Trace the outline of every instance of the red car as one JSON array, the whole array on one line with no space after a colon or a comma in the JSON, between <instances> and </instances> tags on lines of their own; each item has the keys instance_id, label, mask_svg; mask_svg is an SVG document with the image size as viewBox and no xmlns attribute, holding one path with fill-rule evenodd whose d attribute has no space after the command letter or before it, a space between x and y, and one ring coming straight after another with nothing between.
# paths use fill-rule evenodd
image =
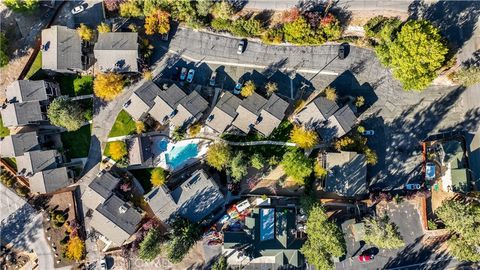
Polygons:
<instances>
[{"instance_id":1,"label":"red car","mask_svg":"<svg viewBox=\"0 0 480 270\"><path fill-rule=\"evenodd\" d=\"M360 255L358 258L360 262L366 262L372 260L373 260L374 256L372 255Z\"/></svg>"}]
</instances>

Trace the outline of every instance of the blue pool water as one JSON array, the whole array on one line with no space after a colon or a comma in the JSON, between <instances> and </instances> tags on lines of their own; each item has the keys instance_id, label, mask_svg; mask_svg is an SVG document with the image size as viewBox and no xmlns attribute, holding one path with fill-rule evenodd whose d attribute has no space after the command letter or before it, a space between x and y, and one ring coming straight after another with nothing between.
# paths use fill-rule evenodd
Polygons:
<instances>
[{"instance_id":1,"label":"blue pool water","mask_svg":"<svg viewBox=\"0 0 480 270\"><path fill-rule=\"evenodd\" d=\"M197 144L193 143L189 143L191 144L179 145L174 145L172 149L169 152L165 153L165 157L167 165L173 170L174 170L182 165L188 160L192 158L195 158L198 154L198 149Z\"/></svg>"},{"instance_id":2,"label":"blue pool water","mask_svg":"<svg viewBox=\"0 0 480 270\"><path fill-rule=\"evenodd\" d=\"M156 155L158 155L163 152L167 150L168 142L169 141L163 138L159 138L155 137L152 141L152 152Z\"/></svg>"}]
</instances>

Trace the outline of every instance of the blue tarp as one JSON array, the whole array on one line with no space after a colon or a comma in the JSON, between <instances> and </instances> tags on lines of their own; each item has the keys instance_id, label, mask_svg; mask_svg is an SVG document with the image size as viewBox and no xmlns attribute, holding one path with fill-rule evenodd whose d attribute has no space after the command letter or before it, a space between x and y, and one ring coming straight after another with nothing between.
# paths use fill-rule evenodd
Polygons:
<instances>
[{"instance_id":1,"label":"blue tarp","mask_svg":"<svg viewBox=\"0 0 480 270\"><path fill-rule=\"evenodd\" d=\"M262 208L260 211L260 221L261 225L260 230L260 240L262 241L274 239L275 235L274 234L275 209L271 208Z\"/></svg>"}]
</instances>

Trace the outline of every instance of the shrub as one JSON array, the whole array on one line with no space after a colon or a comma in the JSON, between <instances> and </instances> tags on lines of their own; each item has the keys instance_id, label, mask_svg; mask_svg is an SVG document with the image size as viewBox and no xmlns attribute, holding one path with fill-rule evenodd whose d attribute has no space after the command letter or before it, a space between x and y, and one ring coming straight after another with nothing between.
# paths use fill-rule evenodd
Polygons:
<instances>
[{"instance_id":1,"label":"shrub","mask_svg":"<svg viewBox=\"0 0 480 270\"><path fill-rule=\"evenodd\" d=\"M264 157L260 154L259 153L255 153L251 158L251 166L259 170L263 168L266 162Z\"/></svg>"},{"instance_id":2,"label":"shrub","mask_svg":"<svg viewBox=\"0 0 480 270\"><path fill-rule=\"evenodd\" d=\"M166 173L164 169L159 167L158 167L154 169L153 169L151 174L151 178L150 180L153 186L160 186L166 183Z\"/></svg>"},{"instance_id":3,"label":"shrub","mask_svg":"<svg viewBox=\"0 0 480 270\"><path fill-rule=\"evenodd\" d=\"M19 186L21 187L17 187L16 190L15 190L18 195L24 197L28 194L29 190L29 189L23 186Z\"/></svg>"},{"instance_id":4,"label":"shrub","mask_svg":"<svg viewBox=\"0 0 480 270\"><path fill-rule=\"evenodd\" d=\"M355 102L355 106L359 108L360 107L364 106L365 102L365 98L362 96L358 96L357 98L356 96Z\"/></svg>"},{"instance_id":5,"label":"shrub","mask_svg":"<svg viewBox=\"0 0 480 270\"><path fill-rule=\"evenodd\" d=\"M240 93L243 97L247 97L253 95L256 89L256 87L253 81L250 80L246 82L245 83L242 88Z\"/></svg>"},{"instance_id":6,"label":"shrub","mask_svg":"<svg viewBox=\"0 0 480 270\"><path fill-rule=\"evenodd\" d=\"M119 5L127 0L103 0L105 7L108 11L115 11L119 9Z\"/></svg>"},{"instance_id":7,"label":"shrub","mask_svg":"<svg viewBox=\"0 0 480 270\"><path fill-rule=\"evenodd\" d=\"M453 74L453 79L458 82L467 87L469 87L475 84L480 83L480 67L470 67L468 68L463 68L454 73Z\"/></svg>"},{"instance_id":8,"label":"shrub","mask_svg":"<svg viewBox=\"0 0 480 270\"><path fill-rule=\"evenodd\" d=\"M180 126L175 128L172 134L172 139L176 141L179 141L184 139L186 134L185 135L186 131L182 126L181 128Z\"/></svg>"},{"instance_id":9,"label":"shrub","mask_svg":"<svg viewBox=\"0 0 480 270\"><path fill-rule=\"evenodd\" d=\"M165 239L162 235L160 231L154 228L149 230L147 234L141 242L139 246L139 253L138 253L140 258L148 262L151 261L157 257L161 252L161 246Z\"/></svg>"},{"instance_id":10,"label":"shrub","mask_svg":"<svg viewBox=\"0 0 480 270\"><path fill-rule=\"evenodd\" d=\"M267 93L269 96L276 92L278 89L278 84L274 82L270 82L272 81L268 82L265 86L265 89Z\"/></svg>"},{"instance_id":11,"label":"shrub","mask_svg":"<svg viewBox=\"0 0 480 270\"><path fill-rule=\"evenodd\" d=\"M234 12L232 5L227 1L225 0L221 0L223 1L216 2L213 7L212 14L213 15L215 19L221 19L225 20L230 19Z\"/></svg>"},{"instance_id":12,"label":"shrub","mask_svg":"<svg viewBox=\"0 0 480 270\"><path fill-rule=\"evenodd\" d=\"M145 126L144 122L140 121L135 121L135 125L136 133L139 134L143 133L145 130Z\"/></svg>"},{"instance_id":13,"label":"shrub","mask_svg":"<svg viewBox=\"0 0 480 270\"><path fill-rule=\"evenodd\" d=\"M79 27L77 29L78 34L82 40L87 41L92 41L93 39L93 34L94 36L93 30L89 28L89 27L82 23L81 23Z\"/></svg>"},{"instance_id":14,"label":"shrub","mask_svg":"<svg viewBox=\"0 0 480 270\"><path fill-rule=\"evenodd\" d=\"M338 97L336 92L336 88L335 90L334 88L329 86L330 87L325 88L325 95L326 99L327 99L331 101L336 102L336 101Z\"/></svg>"},{"instance_id":15,"label":"shrub","mask_svg":"<svg viewBox=\"0 0 480 270\"><path fill-rule=\"evenodd\" d=\"M77 236L72 238L68 241L65 251L65 256L70 259L75 260L81 260L83 257L85 253L85 245L83 241Z\"/></svg>"},{"instance_id":16,"label":"shrub","mask_svg":"<svg viewBox=\"0 0 480 270\"><path fill-rule=\"evenodd\" d=\"M5 33L0 33L0 67L2 67L8 64L9 62L9 57L7 52L7 48L8 44L7 40L4 34Z\"/></svg>"},{"instance_id":17,"label":"shrub","mask_svg":"<svg viewBox=\"0 0 480 270\"><path fill-rule=\"evenodd\" d=\"M230 29L231 32L236 35L240 36L251 37L258 36L261 32L262 30L260 21L256 19L251 19L239 18L233 22L233 24Z\"/></svg>"},{"instance_id":18,"label":"shrub","mask_svg":"<svg viewBox=\"0 0 480 270\"><path fill-rule=\"evenodd\" d=\"M188 131L190 136L193 137L197 136L200 133L202 126L200 122L196 122L196 123L190 126Z\"/></svg>"},{"instance_id":19,"label":"shrub","mask_svg":"<svg viewBox=\"0 0 480 270\"><path fill-rule=\"evenodd\" d=\"M248 169L247 165L246 158L243 152L239 151L237 154L231 161L230 169L231 175L233 179L234 182L240 182L243 177L247 175L247 169Z\"/></svg>"},{"instance_id":20,"label":"shrub","mask_svg":"<svg viewBox=\"0 0 480 270\"><path fill-rule=\"evenodd\" d=\"M284 23L290 23L296 21L300 16L300 10L296 7L283 11L281 15L281 21Z\"/></svg>"},{"instance_id":21,"label":"shrub","mask_svg":"<svg viewBox=\"0 0 480 270\"><path fill-rule=\"evenodd\" d=\"M229 31L231 27L232 22L230 20L226 19L225 19L216 18L211 21L211 27L216 30L219 31Z\"/></svg>"},{"instance_id":22,"label":"shrub","mask_svg":"<svg viewBox=\"0 0 480 270\"><path fill-rule=\"evenodd\" d=\"M106 33L111 32L111 28L107 23L103 22L101 24L97 26L97 31L100 33Z\"/></svg>"},{"instance_id":23,"label":"shrub","mask_svg":"<svg viewBox=\"0 0 480 270\"><path fill-rule=\"evenodd\" d=\"M437 230L438 228L437 224L435 224L437 223L431 220L427 220L427 224L428 230Z\"/></svg>"},{"instance_id":24,"label":"shrub","mask_svg":"<svg viewBox=\"0 0 480 270\"><path fill-rule=\"evenodd\" d=\"M283 40L284 36L283 32L283 28L279 27L274 27L276 28L271 28L267 30L261 35L261 39L264 43L269 44L280 44Z\"/></svg>"},{"instance_id":25,"label":"shrub","mask_svg":"<svg viewBox=\"0 0 480 270\"><path fill-rule=\"evenodd\" d=\"M365 146L364 153L366 157L367 164L371 165L375 165L378 161L378 157L375 151Z\"/></svg>"},{"instance_id":26,"label":"shrub","mask_svg":"<svg viewBox=\"0 0 480 270\"><path fill-rule=\"evenodd\" d=\"M320 179L322 179L326 177L328 173L328 171L324 168L322 166L319 162L315 162L314 168L313 168L315 176Z\"/></svg>"},{"instance_id":27,"label":"shrub","mask_svg":"<svg viewBox=\"0 0 480 270\"><path fill-rule=\"evenodd\" d=\"M137 0L127 0L127 1L120 4L119 6L120 12L120 16L129 18L136 17L142 17L143 15L142 8L141 6L142 2Z\"/></svg>"},{"instance_id":28,"label":"shrub","mask_svg":"<svg viewBox=\"0 0 480 270\"><path fill-rule=\"evenodd\" d=\"M37 0L2 0L3 4L9 9L10 9L15 12L27 12L35 10L38 6L39 1Z\"/></svg>"}]
</instances>

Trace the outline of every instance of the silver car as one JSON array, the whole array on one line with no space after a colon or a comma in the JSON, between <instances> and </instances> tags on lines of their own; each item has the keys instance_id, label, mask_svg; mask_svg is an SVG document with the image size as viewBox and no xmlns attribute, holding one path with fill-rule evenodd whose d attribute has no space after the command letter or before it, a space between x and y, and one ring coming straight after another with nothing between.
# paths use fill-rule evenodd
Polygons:
<instances>
[{"instance_id":1,"label":"silver car","mask_svg":"<svg viewBox=\"0 0 480 270\"><path fill-rule=\"evenodd\" d=\"M238 45L237 54L239 54L239 55L243 53L245 48L245 42L244 40L240 40Z\"/></svg>"}]
</instances>

